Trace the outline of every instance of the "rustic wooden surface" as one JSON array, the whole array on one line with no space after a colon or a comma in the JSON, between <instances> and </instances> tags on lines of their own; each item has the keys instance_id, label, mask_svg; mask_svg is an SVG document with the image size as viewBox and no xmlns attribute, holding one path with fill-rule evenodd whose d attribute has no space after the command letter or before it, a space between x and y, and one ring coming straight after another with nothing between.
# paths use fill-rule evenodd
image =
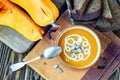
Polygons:
<instances>
[{"instance_id":1,"label":"rustic wooden surface","mask_svg":"<svg viewBox=\"0 0 120 80\"><path fill-rule=\"evenodd\" d=\"M88 70L89 69L83 70L71 69L71 70L66 66L61 63L56 56L55 58L48 60L44 59L38 60L34 62L27 64L33 69L41 75L46 79L48 80L52 80L56 79L57 80L63 80L61 79L66 80L74 80L71 78L76 77L73 79L78 80L83 77ZM43 39L40 41L38 43L25 58L24 61L26 61L35 57L41 54L39 53L41 52L46 48L49 46L54 45L55 45L55 41L59 33L61 33L61 31L69 27L72 27L72 25L71 25L62 17L60 17L57 21L57 25L58 23L60 27L61 26L60 30L55 31L57 32L51 33L52 37L52 38L53 39L49 40L47 35L45 35ZM61 74L56 71L53 67L55 64L60 64L58 65L62 68L63 72L62 74L61 72ZM73 74L72 76L68 76L71 74ZM80 74L81 75L76 75L76 74ZM52 71L52 75L51 73Z\"/></svg>"},{"instance_id":2,"label":"rustic wooden surface","mask_svg":"<svg viewBox=\"0 0 120 80\"><path fill-rule=\"evenodd\" d=\"M9 66L12 64L23 60L23 59L27 54L28 53L22 54L17 54L12 50L8 47L2 43L0 45L0 78L1 76L0 80L44 80L44 78L38 74L32 69L28 66L26 66L20 70L16 72L13 73L9 72ZM120 76L120 68L118 69L117 70L108 80L119 80Z\"/></svg>"},{"instance_id":3,"label":"rustic wooden surface","mask_svg":"<svg viewBox=\"0 0 120 80\"><path fill-rule=\"evenodd\" d=\"M41 76L28 66L27 65L23 68L20 70L16 72L11 73L9 70L9 66L12 64L23 60L23 58L29 53L19 54L18 54L15 52L10 48L2 42L0 40L0 80L45 80L45 79L41 77ZM120 80L120 67L118 67L118 69L112 74L108 80ZM61 0L63 1L60 0L61 2L64 1L66 0ZM57 3L57 0L53 0L56 1Z\"/></svg>"},{"instance_id":4,"label":"rustic wooden surface","mask_svg":"<svg viewBox=\"0 0 120 80\"><path fill-rule=\"evenodd\" d=\"M4 44L5 43L0 42L0 80L46 80L43 78L32 69L28 66L26 66L20 70L16 72L11 73L9 70L9 68L8 68L10 65L19 61L23 61L22 60L27 54L28 53L22 54L18 54L14 52L14 51ZM114 73L108 80L120 80L120 68L118 68Z\"/></svg>"},{"instance_id":5,"label":"rustic wooden surface","mask_svg":"<svg viewBox=\"0 0 120 80\"><path fill-rule=\"evenodd\" d=\"M12 64L23 60L23 59L27 54L28 53L22 54L18 54L16 53L4 44L1 42L0 43L0 80L44 80L44 78L43 78L32 69L28 66L26 66L20 70L16 72L11 73L9 70L9 66ZM108 80L120 80L120 68L118 69L117 70Z\"/></svg>"},{"instance_id":6,"label":"rustic wooden surface","mask_svg":"<svg viewBox=\"0 0 120 80\"><path fill-rule=\"evenodd\" d=\"M45 80L33 70L30 68L31 67L26 66L20 70L16 72L11 73L9 70L9 67L10 65L19 61L23 61L22 60L27 54L28 53L22 54L18 54L14 52L14 51L4 44L5 43L0 42L0 80Z\"/></svg>"},{"instance_id":7,"label":"rustic wooden surface","mask_svg":"<svg viewBox=\"0 0 120 80\"><path fill-rule=\"evenodd\" d=\"M74 76L75 78L73 79L78 80L83 77L87 70L81 70L76 72L75 70L69 71L68 70L68 69L65 65L64 67L60 64L56 58L55 58L51 60L47 60L43 59L39 61L36 61L27 65L31 66L35 71L36 71L47 79L50 80L58 79L57 80L61 79L61 77L58 76L62 76L62 78L64 80L70 80L72 79L68 76L73 73L74 74L70 77ZM49 46L53 44L50 42L52 41L48 40L47 36L45 36L44 39L39 42L29 54L29 55L26 56L25 60L28 60L35 57L36 56L40 54L40 50L41 52L44 48ZM101 41L102 46L102 50L103 52L105 48L106 50L106 48L111 41L110 39L104 36L104 35L97 31L95 31L98 35ZM68 27L72 26L67 22L68 20L67 21L62 17L60 17L57 22L57 25L58 23L61 27L61 29L59 30L61 30L67 27ZM60 74L53 71L55 70L54 69L50 67L53 67L54 64L59 64L59 66L61 66L64 71L65 72L62 74ZM51 34L53 35L52 37L54 41L56 39L57 33L58 35L60 31L56 31L58 32ZM93 75L92 76L96 77L93 79L99 78L99 77L101 75L105 72L103 71L107 71L106 70L105 68L102 72L103 73L99 72L97 74L99 73L100 75L98 75L97 75L98 77L97 77ZM109 62L108 65L110 65L112 61L113 61L115 57L111 56L108 61ZM41 47L41 48L39 47L43 44L45 45ZM113 71L109 71L109 75L110 77L110 73ZM107 57L111 55L107 55L106 58L109 58ZM50 76L50 72L53 72L51 75ZM63 74L66 76L64 78ZM81 75L76 75L76 74L80 74ZM115 38L114 36L111 38ZM117 52L113 52L115 54ZM118 48L113 47L116 49ZM111 35L111 33L108 34ZM113 53L112 52L110 53L109 54ZM46 65L43 64L46 63ZM112 66L111 64L110 68ZM46 67L47 69L47 70L45 69ZM108 78L107 75L106 78ZM65 15L64 13L63 15ZM108 54L107 52L106 54ZM114 68L116 68L115 66ZM96 71L95 69L94 71ZM86 80L85 78L84 80ZM47 66L48 65L50 66ZM57 76L54 76L55 75ZM55 77L52 77L53 76ZM68 79L69 78L71 79Z\"/></svg>"}]
</instances>

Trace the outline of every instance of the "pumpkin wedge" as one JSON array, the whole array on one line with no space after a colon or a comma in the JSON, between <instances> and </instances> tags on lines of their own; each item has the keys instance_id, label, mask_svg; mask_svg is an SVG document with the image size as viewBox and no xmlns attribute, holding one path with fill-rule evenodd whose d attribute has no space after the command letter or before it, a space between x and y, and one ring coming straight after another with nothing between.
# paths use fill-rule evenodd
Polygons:
<instances>
[{"instance_id":1,"label":"pumpkin wedge","mask_svg":"<svg viewBox=\"0 0 120 80\"><path fill-rule=\"evenodd\" d=\"M58 17L59 13L58 9L57 8L51 0L9 0L12 2L18 5L24 9L25 11L26 9L26 11L31 17L34 21L35 23L41 26L46 26L52 22Z\"/></svg>"},{"instance_id":2,"label":"pumpkin wedge","mask_svg":"<svg viewBox=\"0 0 120 80\"><path fill-rule=\"evenodd\" d=\"M50 0L41 0L53 13L54 20L59 16L59 12L57 8L54 3Z\"/></svg>"},{"instance_id":3,"label":"pumpkin wedge","mask_svg":"<svg viewBox=\"0 0 120 80\"><path fill-rule=\"evenodd\" d=\"M36 41L42 38L43 33L44 35L44 30L34 23L30 17L21 9L12 3L7 0L0 0L0 25L4 25L12 28L22 34L23 36L32 41Z\"/></svg>"}]
</instances>

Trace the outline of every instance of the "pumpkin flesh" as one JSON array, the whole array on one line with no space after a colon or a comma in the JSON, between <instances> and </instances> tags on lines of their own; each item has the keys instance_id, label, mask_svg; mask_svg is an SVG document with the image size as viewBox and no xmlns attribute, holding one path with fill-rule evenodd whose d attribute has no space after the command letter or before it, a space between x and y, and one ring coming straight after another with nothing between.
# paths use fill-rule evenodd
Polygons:
<instances>
[{"instance_id":1,"label":"pumpkin flesh","mask_svg":"<svg viewBox=\"0 0 120 80\"><path fill-rule=\"evenodd\" d=\"M24 9L25 11L26 9L26 11L31 17L34 21L35 23L41 26L46 26L52 22L58 17L59 13L57 7L53 4L51 0L9 0L12 2L18 5Z\"/></svg>"},{"instance_id":2,"label":"pumpkin flesh","mask_svg":"<svg viewBox=\"0 0 120 80\"><path fill-rule=\"evenodd\" d=\"M33 22L29 16L23 11L18 7L12 3L7 0L0 0L0 25L4 25L14 29L15 30L22 34L23 36L32 41L36 41L42 38L42 36L44 33L43 29L39 27L39 26L34 23Z\"/></svg>"}]
</instances>

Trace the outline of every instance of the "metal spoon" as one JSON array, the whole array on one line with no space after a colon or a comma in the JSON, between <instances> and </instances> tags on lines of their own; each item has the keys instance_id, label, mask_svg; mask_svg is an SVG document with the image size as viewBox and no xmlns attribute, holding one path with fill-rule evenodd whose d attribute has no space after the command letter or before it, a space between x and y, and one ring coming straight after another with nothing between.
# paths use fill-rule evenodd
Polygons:
<instances>
[{"instance_id":1,"label":"metal spoon","mask_svg":"<svg viewBox=\"0 0 120 80\"><path fill-rule=\"evenodd\" d=\"M62 50L61 47L57 46L51 46L53 47L49 47L45 49L42 53L42 54L37 57L25 62L21 62L17 63L14 64L9 67L10 71L12 71L12 72L17 70L21 68L27 64L36 60L43 58L50 59L57 56L61 53Z\"/></svg>"}]
</instances>

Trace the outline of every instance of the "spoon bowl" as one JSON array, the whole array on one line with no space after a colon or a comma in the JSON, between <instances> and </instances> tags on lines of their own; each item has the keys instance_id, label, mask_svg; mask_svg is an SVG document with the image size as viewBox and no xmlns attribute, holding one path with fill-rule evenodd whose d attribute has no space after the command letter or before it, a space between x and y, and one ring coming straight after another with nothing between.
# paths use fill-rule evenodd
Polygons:
<instances>
[{"instance_id":1,"label":"spoon bowl","mask_svg":"<svg viewBox=\"0 0 120 80\"><path fill-rule=\"evenodd\" d=\"M53 46L53 47L46 48L46 50L44 50L41 56L42 56L47 59L50 59L57 56L61 53L62 50L61 47L57 46Z\"/></svg>"}]
</instances>

